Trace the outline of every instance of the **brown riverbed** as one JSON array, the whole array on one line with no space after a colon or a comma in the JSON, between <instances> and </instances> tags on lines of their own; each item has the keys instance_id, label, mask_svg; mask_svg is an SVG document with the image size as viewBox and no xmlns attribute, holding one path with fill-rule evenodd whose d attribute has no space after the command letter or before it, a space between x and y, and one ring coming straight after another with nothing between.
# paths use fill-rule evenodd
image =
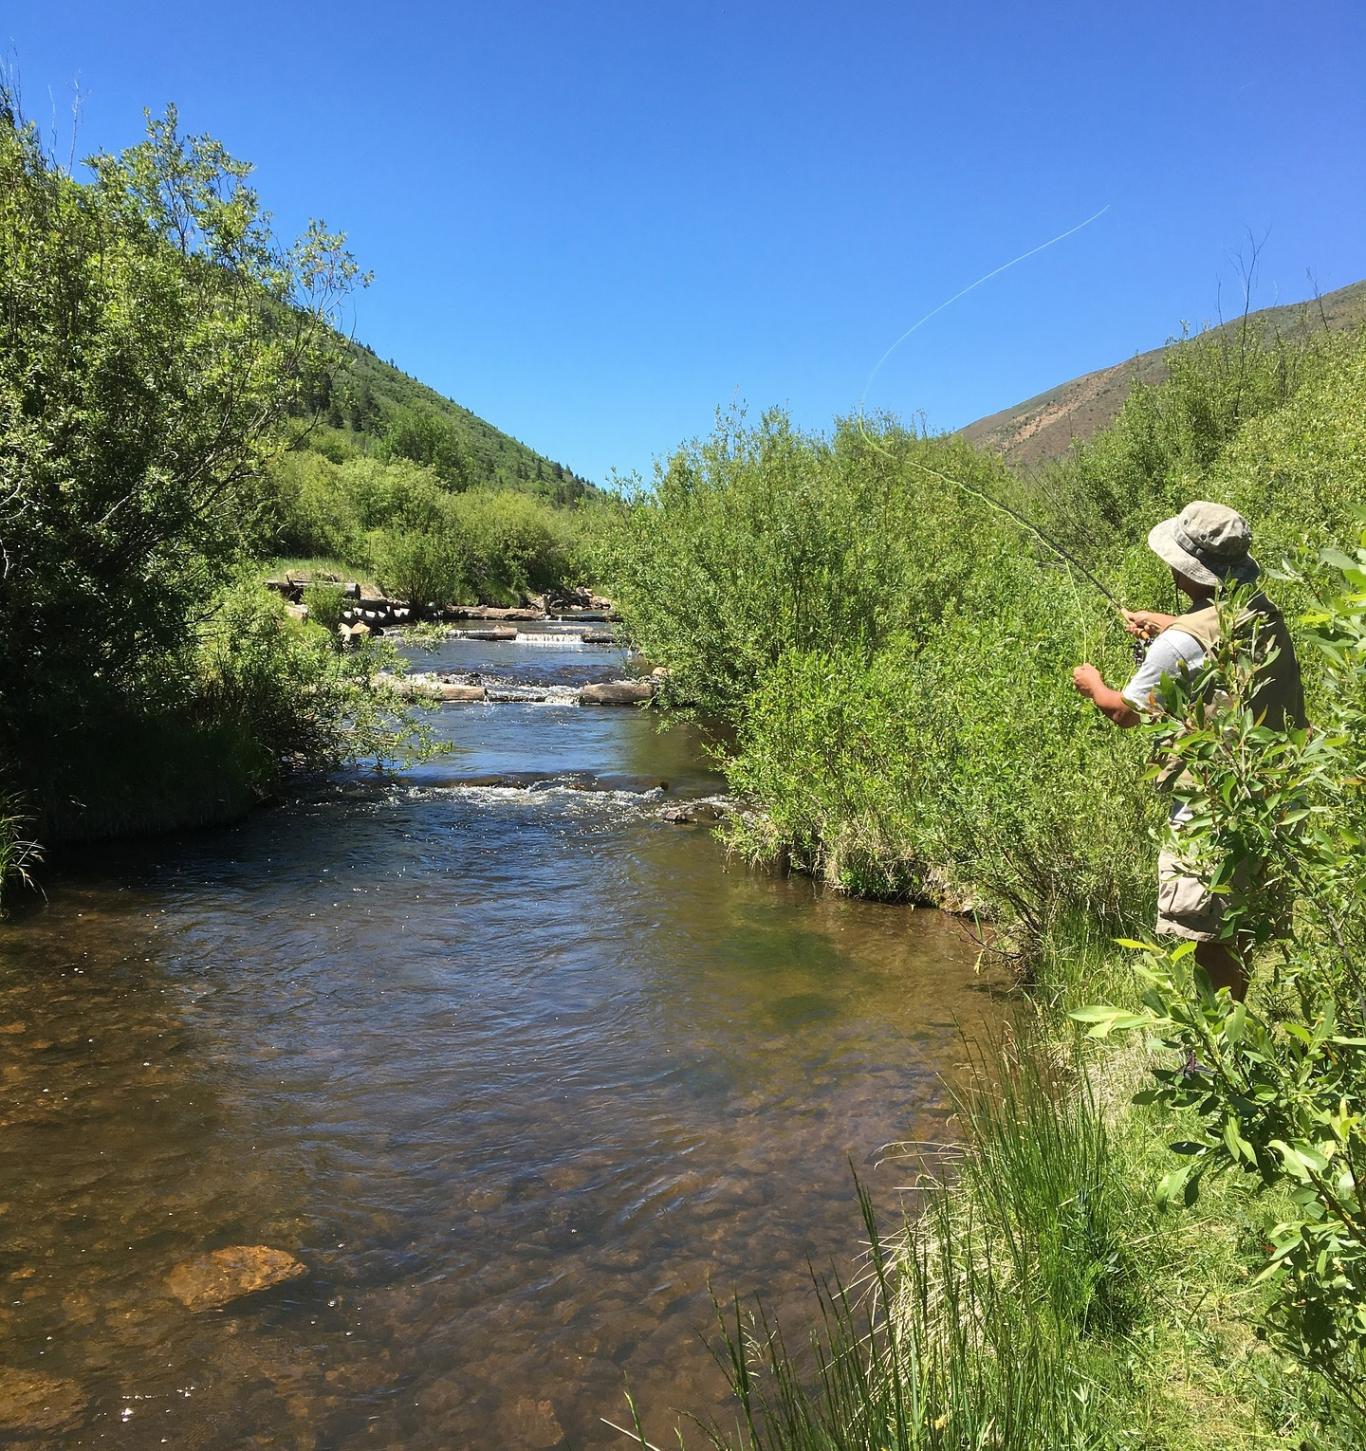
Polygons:
<instances>
[{"instance_id":1,"label":"brown riverbed","mask_svg":"<svg viewBox=\"0 0 1366 1451\"><path fill-rule=\"evenodd\" d=\"M0 1373L50 1377L65 1399L27 1443L59 1446L518 1448L626 1445L600 1419L623 1420L628 1383L660 1443L682 1412L726 1416L723 1381L698 1337L709 1325L708 1281L722 1294L759 1292L795 1323L807 1310L806 1261L848 1269L859 1247L850 1159L891 1217L906 1168L876 1161L886 1142L946 1135L941 1077L960 1059L959 1035L998 1018L1000 982L975 973L973 948L958 924L938 914L852 902L729 863L705 831L662 820L663 807L719 790L690 733L656 734L649 714L552 702L446 706L437 720L456 753L387 785L359 776L230 830L102 850L50 877L49 900L0 935ZM227 1245L270 1245L300 1259L305 1275L220 1309L190 1311L170 1294L167 1276L188 1257ZM572 685L621 673L613 652L458 642L420 659L420 666Z\"/></svg>"}]
</instances>

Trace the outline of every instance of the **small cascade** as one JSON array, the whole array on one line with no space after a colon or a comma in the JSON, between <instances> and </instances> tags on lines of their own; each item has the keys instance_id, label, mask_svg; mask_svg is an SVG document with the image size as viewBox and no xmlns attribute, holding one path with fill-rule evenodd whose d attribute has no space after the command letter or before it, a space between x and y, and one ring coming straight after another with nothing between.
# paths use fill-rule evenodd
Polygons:
<instances>
[{"instance_id":1,"label":"small cascade","mask_svg":"<svg viewBox=\"0 0 1366 1451\"><path fill-rule=\"evenodd\" d=\"M530 633L518 631L513 642L519 645L538 646L565 649L576 649L585 648L586 642L583 633L578 631L551 631Z\"/></svg>"}]
</instances>

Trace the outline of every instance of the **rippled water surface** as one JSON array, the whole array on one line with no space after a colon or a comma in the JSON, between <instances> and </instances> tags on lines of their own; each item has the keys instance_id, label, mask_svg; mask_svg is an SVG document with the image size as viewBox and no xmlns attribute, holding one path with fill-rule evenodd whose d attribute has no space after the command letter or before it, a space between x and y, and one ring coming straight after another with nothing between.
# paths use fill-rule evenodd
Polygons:
<instances>
[{"instance_id":1,"label":"rippled water surface","mask_svg":"<svg viewBox=\"0 0 1366 1451\"><path fill-rule=\"evenodd\" d=\"M316 798L261 812L236 828L101 850L49 880L49 901L0 935L0 1367L70 1382L68 1423L29 1442L63 1446L517 1448L627 1445L599 1419L623 1420L627 1381L661 1443L680 1410L725 1415L724 1385L697 1333L709 1327L708 1281L802 1314L807 1260L848 1268L858 1246L850 1158L890 1212L903 1169L873 1166L883 1143L943 1134L941 1075L959 1058L958 1030L995 1017L1000 1005L959 926L936 914L846 901L727 862L705 828L663 820L664 807L719 791L693 734L656 732L649 713L551 702L447 705L433 720L455 750L387 784L359 774ZM187 1256L235 1243L283 1248L307 1265L306 1276L217 1310L189 1311L167 1293L167 1274ZM620 676L624 660L612 650L453 641L416 659L420 667L561 687Z\"/></svg>"}]
</instances>

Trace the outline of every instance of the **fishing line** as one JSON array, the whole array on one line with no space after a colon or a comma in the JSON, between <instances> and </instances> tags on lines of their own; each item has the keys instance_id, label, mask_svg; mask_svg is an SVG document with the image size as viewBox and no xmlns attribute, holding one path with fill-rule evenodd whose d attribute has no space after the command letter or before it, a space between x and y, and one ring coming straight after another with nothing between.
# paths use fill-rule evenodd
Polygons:
<instances>
[{"instance_id":1,"label":"fishing line","mask_svg":"<svg viewBox=\"0 0 1366 1451\"><path fill-rule=\"evenodd\" d=\"M1098 220L1111 209L1108 203L1089 217L1046 241L1024 252L986 273L926 313L901 334L881 356L869 374L859 402L857 415L860 433L867 444L890 459L892 454L867 432L865 418L865 408L868 392L885 363L917 331L944 310L982 285L1014 267L1078 233ZM1117 597L1094 573L1040 526L1017 509L983 490L928 466L911 457L906 462L923 473L963 492L1003 514L1030 534L1096 589L1122 618L1123 607ZM1078 613L1084 617L1077 598Z\"/></svg>"},{"instance_id":2,"label":"fishing line","mask_svg":"<svg viewBox=\"0 0 1366 1451\"><path fill-rule=\"evenodd\" d=\"M867 378L859 404L859 416L862 421L867 395L880 370L892 355L917 331L941 312L982 285L1023 262L1083 230L1109 211L1111 204L1107 203L1104 207L1083 221L988 272L928 312L904 332L881 356Z\"/></svg>"}]
</instances>

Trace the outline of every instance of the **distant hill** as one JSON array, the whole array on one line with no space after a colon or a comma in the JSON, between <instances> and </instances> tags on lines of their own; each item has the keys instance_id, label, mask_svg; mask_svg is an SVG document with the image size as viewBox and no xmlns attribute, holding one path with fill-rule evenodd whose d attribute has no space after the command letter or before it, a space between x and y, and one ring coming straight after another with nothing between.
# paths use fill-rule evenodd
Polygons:
<instances>
[{"instance_id":1,"label":"distant hill","mask_svg":"<svg viewBox=\"0 0 1366 1451\"><path fill-rule=\"evenodd\" d=\"M454 486L515 489L539 494L557 503L570 503L596 490L596 486L559 462L542 455L474 413L378 357L369 346L338 337L341 364L304 397L302 415L310 425L300 444L330 455L382 452L397 443L396 451L432 465Z\"/></svg>"},{"instance_id":2,"label":"distant hill","mask_svg":"<svg viewBox=\"0 0 1366 1451\"><path fill-rule=\"evenodd\" d=\"M1167 347L1142 353L1132 359L1070 380L1023 402L983 418L960 430L960 435L976 445L1001 454L1012 466L1029 470L1064 456L1073 441L1088 439L1112 422L1135 384L1160 382L1166 370ZM1249 314L1249 322L1261 332L1287 334L1314 328L1346 329L1366 323L1366 280L1308 302L1265 309ZM1242 325L1241 317L1221 325L1221 331L1231 331Z\"/></svg>"}]
</instances>

